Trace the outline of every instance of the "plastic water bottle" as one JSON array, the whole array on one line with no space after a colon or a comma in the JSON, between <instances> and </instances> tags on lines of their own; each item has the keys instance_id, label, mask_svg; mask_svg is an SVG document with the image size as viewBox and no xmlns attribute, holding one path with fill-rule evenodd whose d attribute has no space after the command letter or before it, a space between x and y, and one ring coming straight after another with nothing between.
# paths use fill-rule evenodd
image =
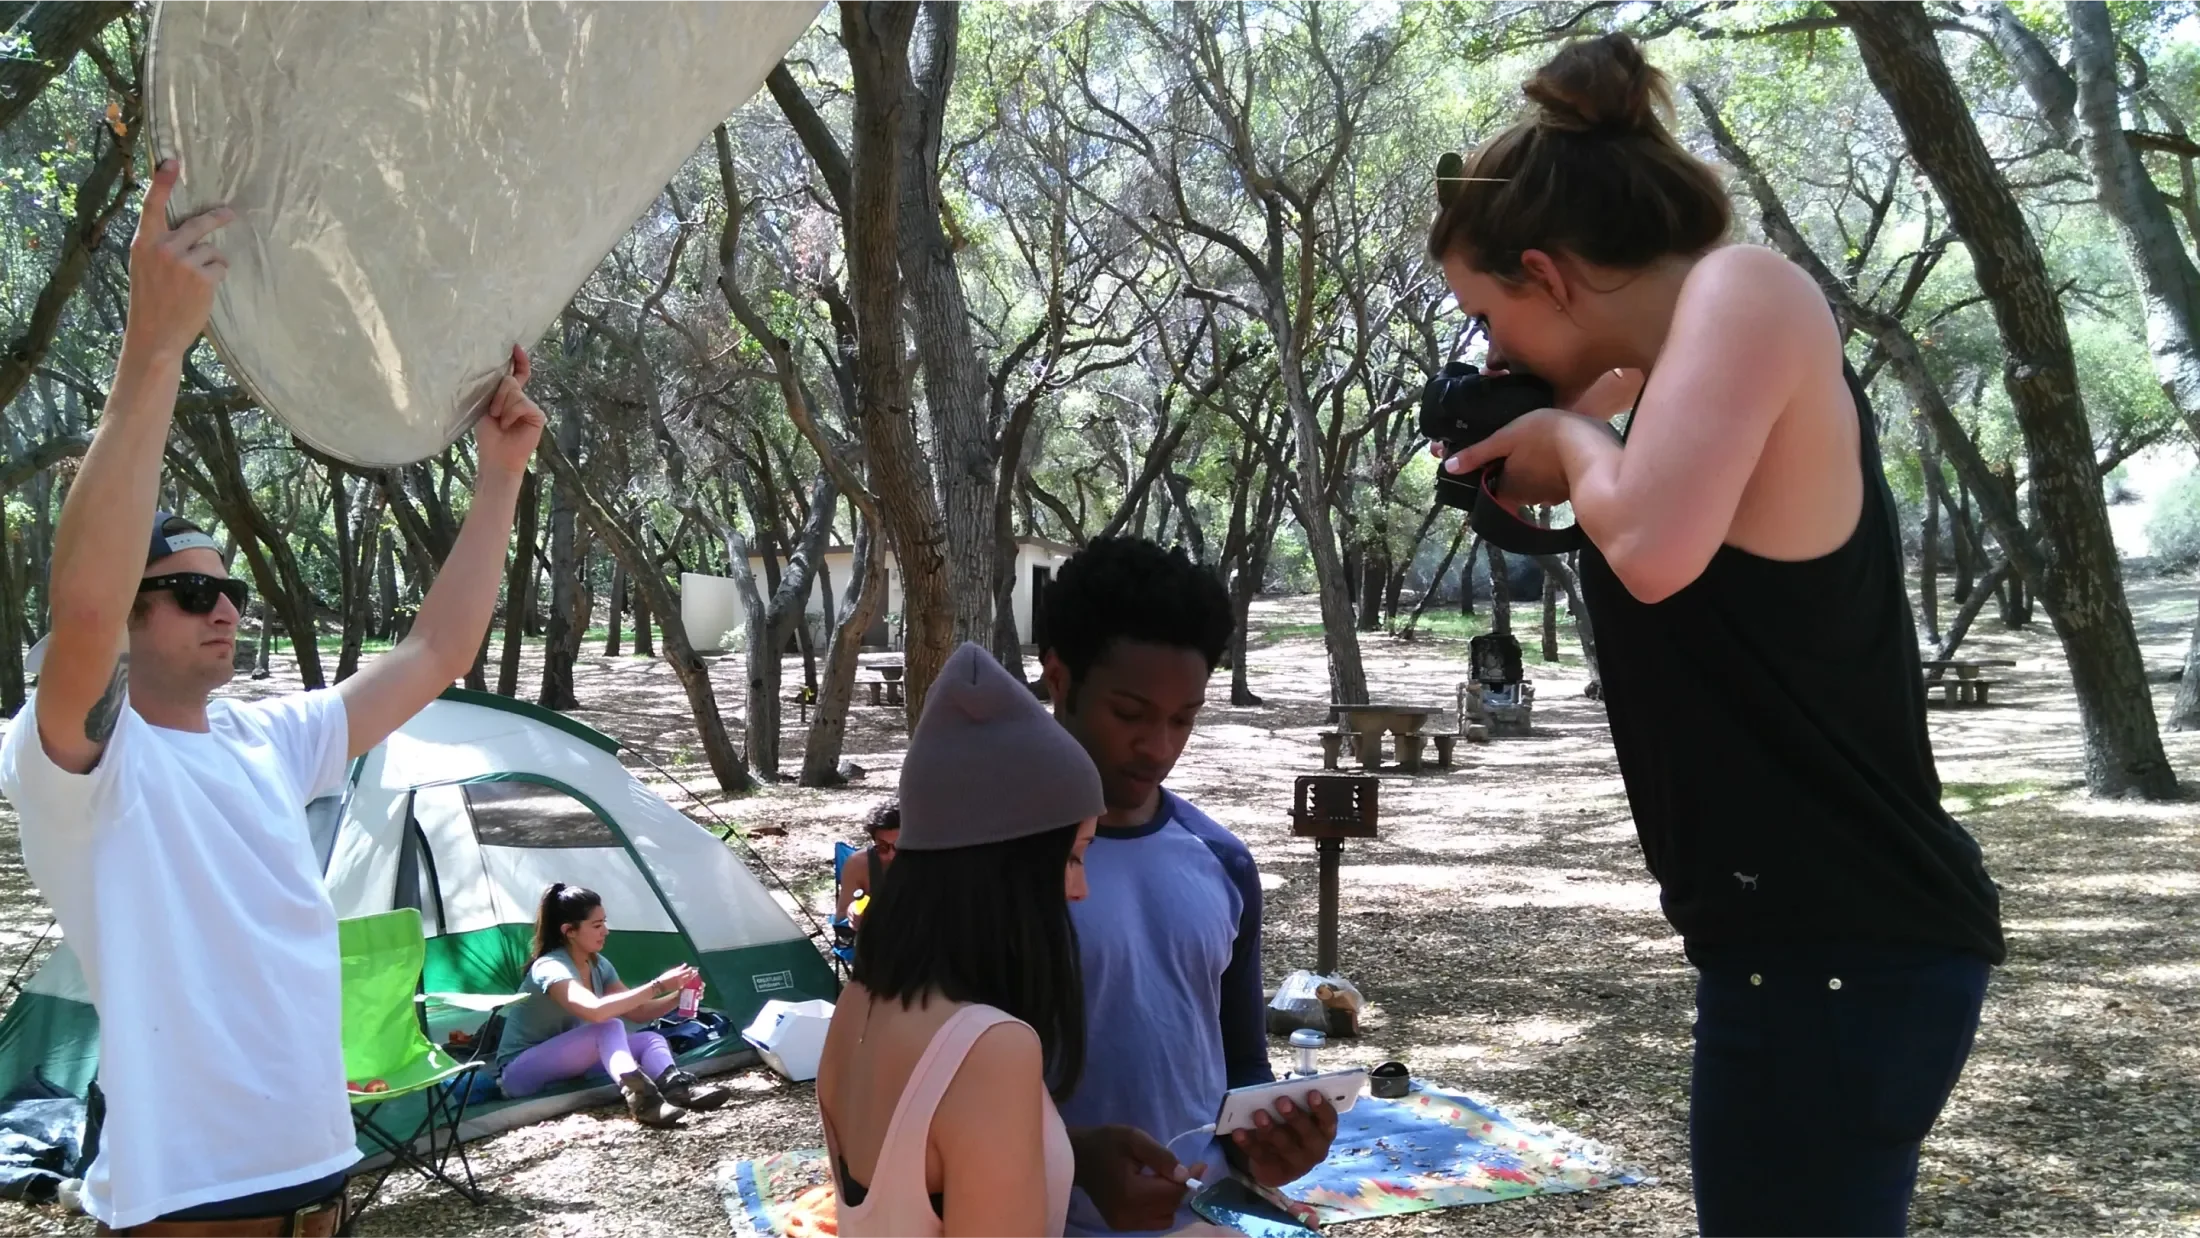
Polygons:
<instances>
[{"instance_id":1,"label":"plastic water bottle","mask_svg":"<svg viewBox=\"0 0 2200 1238\"><path fill-rule=\"evenodd\" d=\"M681 989L677 1010L678 1017L682 1020L693 1019L698 1015L703 984L699 977L684 984Z\"/></svg>"},{"instance_id":2,"label":"plastic water bottle","mask_svg":"<svg viewBox=\"0 0 2200 1238\"><path fill-rule=\"evenodd\" d=\"M1295 1062L1291 1073L1295 1077L1311 1076L1318 1073L1315 1053L1326 1044L1326 1036L1320 1030L1302 1028L1291 1033L1290 1042L1295 1054Z\"/></svg>"}]
</instances>

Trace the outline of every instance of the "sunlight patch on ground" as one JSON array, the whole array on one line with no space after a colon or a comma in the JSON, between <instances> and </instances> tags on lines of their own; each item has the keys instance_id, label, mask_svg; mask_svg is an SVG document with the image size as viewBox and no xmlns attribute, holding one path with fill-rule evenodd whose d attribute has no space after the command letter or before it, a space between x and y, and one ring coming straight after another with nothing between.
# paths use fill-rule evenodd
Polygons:
<instances>
[{"instance_id":1,"label":"sunlight patch on ground","mask_svg":"<svg viewBox=\"0 0 2200 1238\"><path fill-rule=\"evenodd\" d=\"M2200 892L2200 873L2184 871L2149 873L2127 872L2082 875L2058 878L2057 884L2071 889L2091 892L2156 895Z\"/></svg>"},{"instance_id":2,"label":"sunlight patch on ground","mask_svg":"<svg viewBox=\"0 0 2200 1238\"><path fill-rule=\"evenodd\" d=\"M1458 826L1436 828L1383 830L1382 841L1430 857L1472 857L1487 856L1538 845L1544 841L1539 835L1511 830L1479 830L1472 832L1458 832ZM1469 870L1454 867L1446 870L1452 872L1454 884L1469 875ZM1354 848L1348 843L1343 862L1347 868L1354 867ZM1312 840L1306 840L1307 852L1312 853Z\"/></svg>"},{"instance_id":3,"label":"sunlight patch on ground","mask_svg":"<svg viewBox=\"0 0 2200 1238\"><path fill-rule=\"evenodd\" d=\"M2006 920L2004 924L2005 934L2012 936L2039 934L2087 934L2136 932L2152 928L2151 922L2124 918L2087 918L2080 917L2025 920Z\"/></svg>"},{"instance_id":4,"label":"sunlight patch on ground","mask_svg":"<svg viewBox=\"0 0 2200 1238\"><path fill-rule=\"evenodd\" d=\"M2193 805L2185 802L2154 803L2074 796L2056 806L2060 811L2081 818L2156 821L2175 824L2188 832L2200 824L2196 819Z\"/></svg>"},{"instance_id":5,"label":"sunlight patch on ground","mask_svg":"<svg viewBox=\"0 0 2200 1238\"><path fill-rule=\"evenodd\" d=\"M1581 1036L1591 1025L1587 1022L1534 1017L1503 1025L1497 1033L1522 1045L1545 1045L1563 1043Z\"/></svg>"},{"instance_id":6,"label":"sunlight patch on ground","mask_svg":"<svg viewBox=\"0 0 2200 1238\"><path fill-rule=\"evenodd\" d=\"M2200 961L2142 966L2115 973L2109 978L2123 982L2164 986L2187 992L2200 990Z\"/></svg>"},{"instance_id":7,"label":"sunlight patch on ground","mask_svg":"<svg viewBox=\"0 0 2200 1238\"><path fill-rule=\"evenodd\" d=\"M1347 865L1340 870L1340 889L1373 891L1402 889L1451 892L1460 904L1489 908L1524 907L1598 907L1627 912L1656 912L1656 888L1647 881L1620 882L1590 871L1546 871L1509 867L1480 873L1480 889L1468 889L1457 868L1413 865Z\"/></svg>"}]
</instances>

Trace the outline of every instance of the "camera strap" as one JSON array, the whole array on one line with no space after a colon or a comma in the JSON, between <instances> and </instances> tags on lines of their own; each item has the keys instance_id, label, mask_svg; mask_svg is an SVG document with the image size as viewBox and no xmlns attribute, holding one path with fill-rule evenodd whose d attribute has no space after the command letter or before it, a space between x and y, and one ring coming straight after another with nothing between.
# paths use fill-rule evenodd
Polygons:
<instances>
[{"instance_id":1,"label":"camera strap","mask_svg":"<svg viewBox=\"0 0 2200 1238\"><path fill-rule=\"evenodd\" d=\"M1493 466L1483 470L1470 514L1470 525L1475 533L1504 552L1529 556L1562 555L1575 551L1585 544L1585 538L1578 527L1547 528L1527 523L1503 506L1491 491L1492 481L1498 470Z\"/></svg>"}]
</instances>

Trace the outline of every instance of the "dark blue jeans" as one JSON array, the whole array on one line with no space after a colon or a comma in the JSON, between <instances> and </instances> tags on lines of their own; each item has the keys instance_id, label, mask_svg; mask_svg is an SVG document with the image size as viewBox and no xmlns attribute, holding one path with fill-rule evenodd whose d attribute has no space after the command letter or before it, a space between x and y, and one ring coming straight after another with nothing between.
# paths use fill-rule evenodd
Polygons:
<instances>
[{"instance_id":1,"label":"dark blue jeans","mask_svg":"<svg viewBox=\"0 0 2200 1238\"><path fill-rule=\"evenodd\" d=\"M340 1172L318 1180L241 1197L204 1204L162 1216L161 1222L199 1222L282 1216L326 1201L345 1189L348 1173Z\"/></svg>"},{"instance_id":2,"label":"dark blue jeans","mask_svg":"<svg viewBox=\"0 0 2200 1238\"><path fill-rule=\"evenodd\" d=\"M1688 954L1699 970L1691 1110L1691 1157L1699 1228L1704 1235L1900 1235L1906 1230L1921 1143L1951 1093L1973 1045L1990 968L1984 958L1956 951L1909 947L1714 948L1691 946Z\"/></svg>"}]
</instances>

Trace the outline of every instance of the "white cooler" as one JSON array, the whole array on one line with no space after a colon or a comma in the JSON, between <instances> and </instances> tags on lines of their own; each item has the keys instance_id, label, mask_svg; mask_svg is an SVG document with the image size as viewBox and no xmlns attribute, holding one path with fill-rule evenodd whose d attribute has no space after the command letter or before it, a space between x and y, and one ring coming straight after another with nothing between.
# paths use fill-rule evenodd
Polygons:
<instances>
[{"instance_id":1,"label":"white cooler","mask_svg":"<svg viewBox=\"0 0 2200 1238\"><path fill-rule=\"evenodd\" d=\"M743 1032L744 1039L756 1048L767 1064L790 1080L800 1082L813 1080L816 1076L820 1058L834 1008L833 1003L819 998L797 1002L774 1000L766 1002Z\"/></svg>"}]
</instances>

